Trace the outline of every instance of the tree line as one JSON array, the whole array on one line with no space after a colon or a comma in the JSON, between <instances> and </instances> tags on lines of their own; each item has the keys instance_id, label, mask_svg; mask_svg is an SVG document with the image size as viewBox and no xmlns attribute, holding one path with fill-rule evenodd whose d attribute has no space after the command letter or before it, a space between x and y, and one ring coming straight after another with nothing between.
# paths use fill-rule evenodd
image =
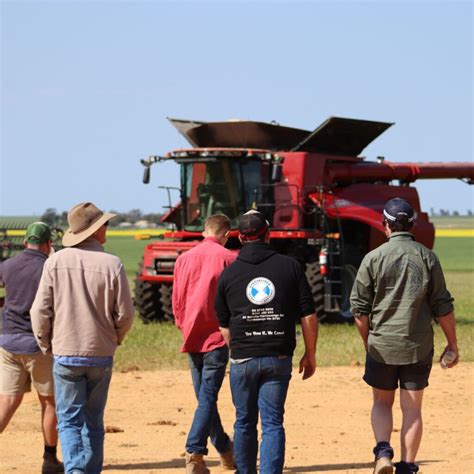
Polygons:
<instances>
[{"instance_id":1,"label":"tree line","mask_svg":"<svg viewBox=\"0 0 474 474\"><path fill-rule=\"evenodd\" d=\"M160 224L163 213L144 213L139 209L133 209L126 212L111 210L109 212L117 214L117 217L112 221L112 225L118 225L125 222L132 224L144 220L150 223ZM67 217L67 211L58 212L55 208L48 208L42 215L40 219L44 222L53 227L57 227L64 228L68 226Z\"/></svg>"},{"instance_id":2,"label":"tree line","mask_svg":"<svg viewBox=\"0 0 474 474\"><path fill-rule=\"evenodd\" d=\"M164 214L162 213L144 213L139 209L131 209L130 211L124 212L113 210L109 211L118 215L113 221L113 225L118 225L125 222L134 225L136 222L144 220L159 225ZM55 208L48 208L41 217L41 220L51 226L56 227L64 228L68 226L67 219L67 211L58 212ZM441 209L437 210L431 207L429 216L434 217L453 216L455 217L463 215L457 210L452 211L445 209ZM473 216L473 211L468 208L466 216Z\"/></svg>"}]
</instances>

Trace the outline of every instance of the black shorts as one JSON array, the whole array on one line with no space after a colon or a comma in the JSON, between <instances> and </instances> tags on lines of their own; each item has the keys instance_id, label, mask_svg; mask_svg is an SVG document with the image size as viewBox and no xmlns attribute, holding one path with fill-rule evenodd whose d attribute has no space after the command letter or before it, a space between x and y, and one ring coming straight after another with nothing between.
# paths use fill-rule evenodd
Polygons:
<instances>
[{"instance_id":1,"label":"black shorts","mask_svg":"<svg viewBox=\"0 0 474 474\"><path fill-rule=\"evenodd\" d=\"M383 390L394 390L398 388L398 382L401 388L407 390L422 390L428 386L428 381L432 366L433 350L426 358L416 363L405 365L391 365L379 362L374 359L367 353L366 358L365 373L363 377L364 381L369 385L375 388Z\"/></svg>"}]
</instances>

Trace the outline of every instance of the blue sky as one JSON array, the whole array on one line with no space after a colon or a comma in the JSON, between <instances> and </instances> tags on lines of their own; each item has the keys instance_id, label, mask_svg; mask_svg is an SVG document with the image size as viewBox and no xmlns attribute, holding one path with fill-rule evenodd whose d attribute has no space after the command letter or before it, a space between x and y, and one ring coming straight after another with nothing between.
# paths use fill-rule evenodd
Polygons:
<instances>
[{"instance_id":1,"label":"blue sky","mask_svg":"<svg viewBox=\"0 0 474 474\"><path fill-rule=\"evenodd\" d=\"M357 2L351 1L168 2L2 1L1 6L2 25L0 215L41 214L48 206L65 211L80 201L91 200L104 209L159 211L168 199L158 185L178 185L178 167L170 162L153 167L151 184L143 186L140 159L187 145L185 141L167 122L166 116L212 121L236 118L278 122L283 125L312 129L331 115L393 122L397 122L362 153L370 160L381 154L392 161L473 161L473 100L472 49L473 11L472 2ZM462 212L473 207L474 188L455 180L417 182L423 210L446 208Z\"/></svg>"}]
</instances>

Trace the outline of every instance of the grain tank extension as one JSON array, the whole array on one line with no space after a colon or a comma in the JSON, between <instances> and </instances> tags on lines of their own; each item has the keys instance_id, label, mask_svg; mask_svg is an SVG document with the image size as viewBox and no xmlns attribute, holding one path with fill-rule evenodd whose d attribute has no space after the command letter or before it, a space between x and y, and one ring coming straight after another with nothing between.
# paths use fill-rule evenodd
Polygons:
<instances>
[{"instance_id":1,"label":"grain tank extension","mask_svg":"<svg viewBox=\"0 0 474 474\"><path fill-rule=\"evenodd\" d=\"M278 252L294 257L304 265L313 293L319 318L323 321L339 322L350 321L349 295L357 270L365 254L385 241L381 219L381 212L386 201L394 197L402 197L411 203L418 215L413 231L417 240L432 249L435 229L421 208L417 191L411 184L418 179L435 179L458 178L471 185L474 181L474 163L393 163L378 157L376 161L368 161L359 156L363 149L393 124L389 123L331 117L312 132L273 124L248 121L217 122L211 123L169 119L192 147L169 152L164 156L153 156L141 161L145 168L144 182L148 182L152 164L171 159L180 164L181 178L178 203L170 206L162 222L173 224L175 229L166 233L163 240L154 241L146 246L136 279L135 304L144 322L173 319L171 303L174 264L178 255L199 243L206 217L221 212L230 217L233 229L237 228L239 215L253 207L264 213L271 224L271 243ZM228 243L229 248L239 248L236 229Z\"/></svg>"}]
</instances>

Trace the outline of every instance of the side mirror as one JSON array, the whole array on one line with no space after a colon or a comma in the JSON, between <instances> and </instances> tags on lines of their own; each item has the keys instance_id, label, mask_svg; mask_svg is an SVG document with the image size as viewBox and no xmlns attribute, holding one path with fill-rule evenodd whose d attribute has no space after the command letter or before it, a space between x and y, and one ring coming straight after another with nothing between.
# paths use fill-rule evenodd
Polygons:
<instances>
[{"instance_id":1,"label":"side mirror","mask_svg":"<svg viewBox=\"0 0 474 474\"><path fill-rule=\"evenodd\" d=\"M144 184L148 184L150 181L150 166L145 166L143 177L143 182Z\"/></svg>"},{"instance_id":2,"label":"side mirror","mask_svg":"<svg viewBox=\"0 0 474 474\"><path fill-rule=\"evenodd\" d=\"M282 178L282 164L280 163L273 163L272 167L271 180L273 183L278 182L280 182Z\"/></svg>"}]
</instances>

